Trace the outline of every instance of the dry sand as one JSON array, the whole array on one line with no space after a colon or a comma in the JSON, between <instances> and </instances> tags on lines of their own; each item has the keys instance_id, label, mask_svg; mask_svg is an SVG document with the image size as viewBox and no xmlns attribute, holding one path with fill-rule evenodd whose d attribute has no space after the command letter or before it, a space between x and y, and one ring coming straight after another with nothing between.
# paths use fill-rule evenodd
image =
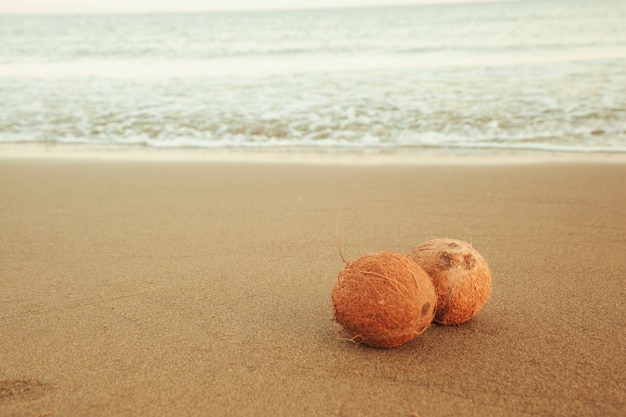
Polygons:
<instances>
[{"instance_id":1,"label":"dry sand","mask_svg":"<svg viewBox=\"0 0 626 417\"><path fill-rule=\"evenodd\" d=\"M467 166L340 166L238 163L0 158L0 416L12 416L448 416L626 416L625 388L626 163L576 163ZM491 265L494 288L490 299L479 316L459 327L432 327L414 341L390 351L349 343L331 318L330 293L342 263L335 245L335 218L342 209L340 232L344 255L350 259L373 250L408 252L416 243L438 236L471 241Z\"/></svg>"}]
</instances>

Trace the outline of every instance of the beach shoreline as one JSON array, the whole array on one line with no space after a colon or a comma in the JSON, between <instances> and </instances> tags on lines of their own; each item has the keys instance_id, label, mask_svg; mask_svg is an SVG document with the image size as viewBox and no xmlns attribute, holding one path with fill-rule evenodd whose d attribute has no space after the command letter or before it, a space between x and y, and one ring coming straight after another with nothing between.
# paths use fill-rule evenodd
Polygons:
<instances>
[{"instance_id":1,"label":"beach shoreline","mask_svg":"<svg viewBox=\"0 0 626 417\"><path fill-rule=\"evenodd\" d=\"M369 163L303 162L169 158L115 157L115 153L83 155L11 153L0 151L0 336L0 415L9 416L257 415L348 416L413 415L428 416L622 416L625 410L626 383L616 370L625 368L624 344L625 290L623 283L626 205L626 166L622 158L571 160L548 157L539 163L512 163L492 157L492 163L468 163L466 159L443 163ZM351 343L332 319L330 293L343 264L337 249L336 231L346 259L382 249L406 253L415 245L434 236L468 240L487 259L493 274L493 293L481 313L469 322L455 327L433 326L415 340L394 350L375 349Z\"/></svg>"},{"instance_id":2,"label":"beach shoreline","mask_svg":"<svg viewBox=\"0 0 626 417\"><path fill-rule=\"evenodd\" d=\"M308 164L323 165L448 165L456 164L471 165L497 165L563 163L567 164L578 163L626 163L626 153L616 152L573 152L512 149L430 149L408 148L379 149L375 148L362 150L348 149L330 149L325 152L321 150L280 148L273 150L247 149L243 148L237 149L155 148L107 145L100 146L84 144L79 145L5 143L0 145L0 159L50 159L136 161L156 161L222 163Z\"/></svg>"}]
</instances>

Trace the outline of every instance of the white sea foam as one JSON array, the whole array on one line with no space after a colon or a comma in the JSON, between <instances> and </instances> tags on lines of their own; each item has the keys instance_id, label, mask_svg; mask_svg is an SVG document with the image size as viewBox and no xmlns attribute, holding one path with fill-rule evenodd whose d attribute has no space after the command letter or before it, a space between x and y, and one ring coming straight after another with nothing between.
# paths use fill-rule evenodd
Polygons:
<instances>
[{"instance_id":1,"label":"white sea foam","mask_svg":"<svg viewBox=\"0 0 626 417\"><path fill-rule=\"evenodd\" d=\"M484 4L327 11L144 16L0 17L0 142L113 145L139 148L258 149L318 150L327 152L408 149L524 149L587 152L626 152L626 30L620 17L626 14L626 3L617 0L557 1L546 3Z\"/></svg>"}]
</instances>

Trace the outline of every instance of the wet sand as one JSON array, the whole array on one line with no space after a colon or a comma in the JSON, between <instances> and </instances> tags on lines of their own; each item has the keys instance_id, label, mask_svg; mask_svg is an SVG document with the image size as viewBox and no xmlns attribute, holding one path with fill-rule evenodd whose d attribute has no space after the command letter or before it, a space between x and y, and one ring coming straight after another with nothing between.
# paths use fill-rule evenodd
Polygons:
<instances>
[{"instance_id":1,"label":"wet sand","mask_svg":"<svg viewBox=\"0 0 626 417\"><path fill-rule=\"evenodd\" d=\"M384 165L343 165L46 158L1 158L0 169L0 416L185 416L190 415L319 416L623 416L626 412L625 274L626 270L626 163L591 163ZM489 262L493 275L493 292L482 312L470 322L456 327L433 326L411 343L388 351L351 343L333 321L329 295L342 264L335 242L335 220L340 209L340 244L347 259L380 249L406 253L415 245L434 236L470 240Z\"/></svg>"}]
</instances>

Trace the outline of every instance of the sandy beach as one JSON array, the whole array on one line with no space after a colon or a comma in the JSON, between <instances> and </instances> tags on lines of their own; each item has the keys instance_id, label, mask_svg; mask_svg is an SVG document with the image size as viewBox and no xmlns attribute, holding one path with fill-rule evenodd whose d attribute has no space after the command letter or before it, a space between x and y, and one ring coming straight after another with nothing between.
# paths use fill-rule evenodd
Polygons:
<instances>
[{"instance_id":1,"label":"sandy beach","mask_svg":"<svg viewBox=\"0 0 626 417\"><path fill-rule=\"evenodd\" d=\"M0 416L521 416L622 416L626 414L626 316L624 275L626 271L626 163L453 164L357 165L46 158L4 158L0 160ZM493 292L482 312L468 323L454 327L433 326L412 342L389 351L351 343L332 319L330 293L343 264L336 245L335 228L339 210L341 248L349 260L371 251L388 250L406 253L415 245L434 236L468 240L488 260L493 276Z\"/></svg>"}]
</instances>

